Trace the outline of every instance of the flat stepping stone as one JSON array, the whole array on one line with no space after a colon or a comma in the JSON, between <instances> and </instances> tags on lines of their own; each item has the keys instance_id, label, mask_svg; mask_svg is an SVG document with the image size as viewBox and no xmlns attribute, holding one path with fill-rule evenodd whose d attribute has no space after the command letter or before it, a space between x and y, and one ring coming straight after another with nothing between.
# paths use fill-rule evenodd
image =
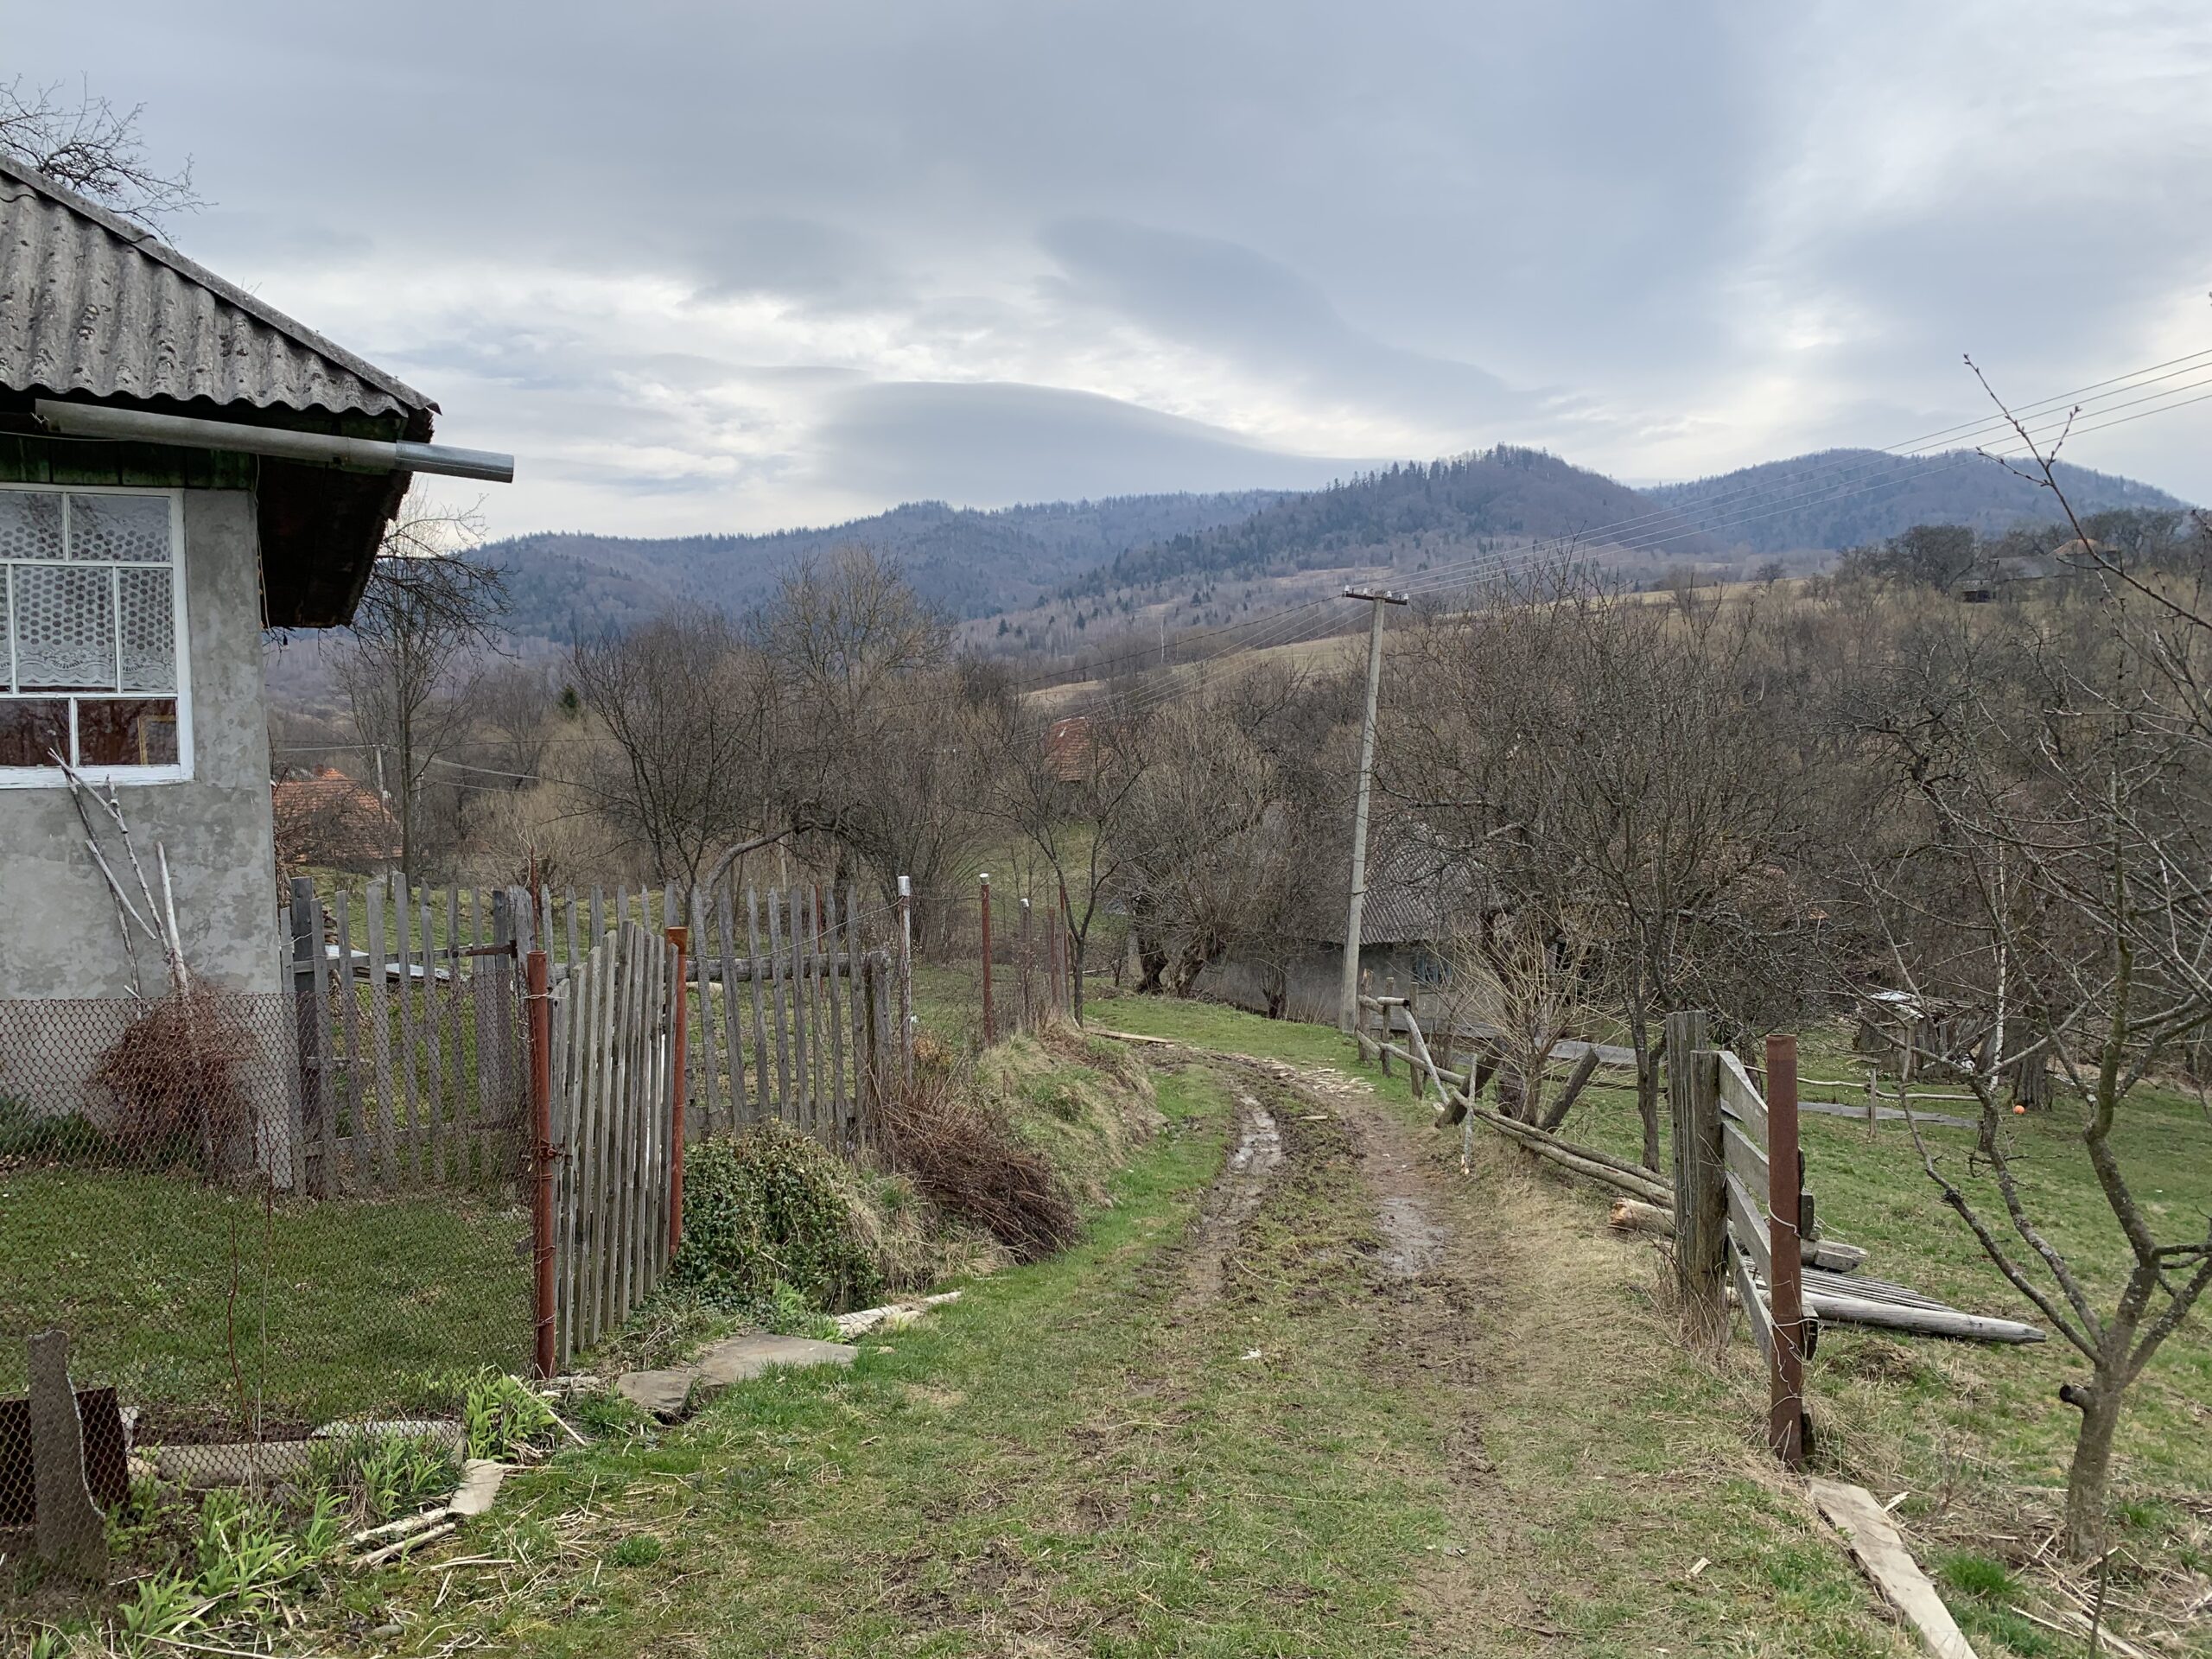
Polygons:
<instances>
[{"instance_id":1,"label":"flat stepping stone","mask_svg":"<svg viewBox=\"0 0 2212 1659\"><path fill-rule=\"evenodd\" d=\"M823 1365L850 1366L860 1351L854 1346L809 1338L767 1334L751 1334L728 1338L710 1346L694 1363L674 1369L624 1373L616 1380L617 1393L665 1421L680 1420L694 1399L753 1378L773 1368L801 1369Z\"/></svg>"}]
</instances>

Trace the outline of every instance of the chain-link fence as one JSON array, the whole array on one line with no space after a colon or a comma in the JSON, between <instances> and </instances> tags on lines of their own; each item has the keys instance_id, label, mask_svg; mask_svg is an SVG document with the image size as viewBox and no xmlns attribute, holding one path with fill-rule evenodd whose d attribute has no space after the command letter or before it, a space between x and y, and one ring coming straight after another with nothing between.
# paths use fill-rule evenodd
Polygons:
<instances>
[{"instance_id":1,"label":"chain-link fence","mask_svg":"<svg viewBox=\"0 0 2212 1659\"><path fill-rule=\"evenodd\" d=\"M454 1421L468 1375L485 1365L520 1372L531 1363L532 1334L527 1070L511 957L465 973L459 957L395 975L379 957L317 977L320 988L299 996L198 991L155 1001L0 1001L0 1528L27 1524L33 1504L26 1339L49 1328L68 1334L72 1380L81 1393L88 1471L210 1485L278 1468L348 1424Z\"/></svg>"}]
</instances>

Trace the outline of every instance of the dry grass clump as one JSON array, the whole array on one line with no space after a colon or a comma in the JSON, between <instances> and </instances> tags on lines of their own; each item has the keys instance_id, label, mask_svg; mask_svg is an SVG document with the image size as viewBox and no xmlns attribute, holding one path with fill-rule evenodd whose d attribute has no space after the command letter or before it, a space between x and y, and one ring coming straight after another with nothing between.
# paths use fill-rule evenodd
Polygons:
<instances>
[{"instance_id":1,"label":"dry grass clump","mask_svg":"<svg viewBox=\"0 0 2212 1659\"><path fill-rule=\"evenodd\" d=\"M1081 1222L1076 1203L1050 1159L1017 1137L1002 1111L972 1085L973 1080L944 1058L918 1047L913 1083L888 1091L879 1116L885 1159L942 1212L989 1233L1019 1262L1038 1261L1075 1241Z\"/></svg>"}]
</instances>

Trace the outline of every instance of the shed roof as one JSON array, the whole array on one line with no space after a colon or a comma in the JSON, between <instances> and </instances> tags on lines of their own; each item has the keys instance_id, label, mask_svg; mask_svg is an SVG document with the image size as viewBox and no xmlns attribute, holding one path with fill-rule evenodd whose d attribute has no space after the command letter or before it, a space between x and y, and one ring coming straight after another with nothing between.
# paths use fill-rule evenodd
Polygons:
<instances>
[{"instance_id":1,"label":"shed roof","mask_svg":"<svg viewBox=\"0 0 2212 1659\"><path fill-rule=\"evenodd\" d=\"M185 257L129 221L26 166L0 157L0 385L22 391L248 405L255 408L401 416L420 423L436 406L424 395Z\"/></svg>"}]
</instances>

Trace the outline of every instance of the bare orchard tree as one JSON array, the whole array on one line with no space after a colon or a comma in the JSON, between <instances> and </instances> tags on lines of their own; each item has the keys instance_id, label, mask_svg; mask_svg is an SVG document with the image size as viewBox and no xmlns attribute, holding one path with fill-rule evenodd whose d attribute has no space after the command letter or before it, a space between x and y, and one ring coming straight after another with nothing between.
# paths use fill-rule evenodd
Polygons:
<instances>
[{"instance_id":1,"label":"bare orchard tree","mask_svg":"<svg viewBox=\"0 0 2212 1659\"><path fill-rule=\"evenodd\" d=\"M1546 1072L1556 1045L1586 1026L1591 1012L1585 1000L1592 944L1586 933L1573 918L1553 917L1531 905L1515 912L1468 923L1448 941L1444 954L1448 974L1445 1006L1452 1026L1471 1025L1494 1032L1499 1108L1508 1115L1550 1130L1558 1128L1575 1096L1564 1090L1553 1109L1545 1109Z\"/></svg>"},{"instance_id":2,"label":"bare orchard tree","mask_svg":"<svg viewBox=\"0 0 2212 1659\"><path fill-rule=\"evenodd\" d=\"M1128 847L1119 830L1139 800L1139 791L1155 760L1141 713L1117 700L1078 715L1033 710L1009 696L992 704L977 727L982 736L979 797L988 815L1026 837L1053 875L1058 894L1067 896L1064 925L1075 972L1074 1014L1079 1023L1084 1016L1084 979L1093 931L1122 869Z\"/></svg>"},{"instance_id":3,"label":"bare orchard tree","mask_svg":"<svg viewBox=\"0 0 2212 1659\"><path fill-rule=\"evenodd\" d=\"M783 578L775 598L747 620L747 635L772 677L783 788L791 823L825 836L875 878L885 903L893 902L898 874L913 878L917 925L925 938L942 938L950 903L977 865L984 821L977 807L972 728L1010 694L1002 682L976 664L955 662L949 620L918 594L894 564L855 545L803 561Z\"/></svg>"},{"instance_id":4,"label":"bare orchard tree","mask_svg":"<svg viewBox=\"0 0 2212 1659\"><path fill-rule=\"evenodd\" d=\"M470 709L457 682L465 657L476 649L495 647L506 596L501 573L471 553L482 537L482 521L475 511L439 505L412 491L386 534L335 670L360 741L372 751L379 784L399 824L402 868L410 880L418 876L431 768L457 747L469 723Z\"/></svg>"},{"instance_id":5,"label":"bare orchard tree","mask_svg":"<svg viewBox=\"0 0 2212 1659\"><path fill-rule=\"evenodd\" d=\"M0 152L119 213L151 233L160 233L165 219L207 206L193 188L191 157L173 169L149 158L140 130L143 105L120 110L83 82L73 94L59 82L36 86L19 76L0 86Z\"/></svg>"},{"instance_id":6,"label":"bare orchard tree","mask_svg":"<svg viewBox=\"0 0 2212 1659\"><path fill-rule=\"evenodd\" d=\"M1959 1070L1980 1103L1976 1154L1965 1170L1919 1142L1925 1171L2000 1272L2089 1363L2090 1377L2060 1392L2082 1415L2068 1483L2064 1546L2078 1560L2102 1548L2114 1437L2128 1389L2212 1285L2212 1228L2168 1239L2126 1172L2115 1143L2139 1088L2181 1043L2212 1026L2212 626L2201 588L2101 553L2101 604L2059 616L1991 621L1964 614L1924 630L1899 666L1913 690L1874 730L1917 830L1868 872L1866 886L1908 988L1962 1000L1985 1011L1986 1031L1971 1059L1921 1057ZM2046 1056L2080 1099L2079 1146L2126 1246L2116 1265L2083 1244L2061 1249L2023 1186L2009 1085L2022 1061ZM2031 444L2034 475L2071 517L2046 455ZM2117 1296L2095 1288L2118 1277Z\"/></svg>"},{"instance_id":7,"label":"bare orchard tree","mask_svg":"<svg viewBox=\"0 0 2212 1659\"><path fill-rule=\"evenodd\" d=\"M577 744L569 770L577 788L631 845L642 852L654 878L691 890L729 845L753 838L770 823L785 828L775 744L776 709L772 676L726 616L712 609L668 613L641 627L580 640L572 647L570 670L588 724L605 742Z\"/></svg>"},{"instance_id":8,"label":"bare orchard tree","mask_svg":"<svg viewBox=\"0 0 2212 1659\"><path fill-rule=\"evenodd\" d=\"M1643 1162L1659 1167L1656 1033L1668 1009L1709 1003L1727 1024L1744 1024L1796 995L1794 985L1732 983L1719 970L1754 951L1782 965L1800 962L1765 937L1798 928L1772 871L1797 838L1801 800L1775 730L1788 701L1766 689L1758 639L1763 601L1748 597L1672 610L1616 592L1564 565L1467 598L1462 611L1427 616L1396 637L1377 766L1378 789L1486 876L1504 909L1580 918L1596 942L1589 968L1624 1015L1637 1061Z\"/></svg>"}]
</instances>

